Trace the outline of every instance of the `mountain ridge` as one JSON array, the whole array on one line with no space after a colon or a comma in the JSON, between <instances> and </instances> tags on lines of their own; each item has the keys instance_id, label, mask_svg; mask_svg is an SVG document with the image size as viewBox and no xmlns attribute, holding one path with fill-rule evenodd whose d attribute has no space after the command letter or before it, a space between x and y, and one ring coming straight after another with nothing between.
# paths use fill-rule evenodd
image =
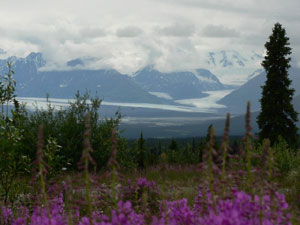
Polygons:
<instances>
[{"instance_id":1,"label":"mountain ridge","mask_svg":"<svg viewBox=\"0 0 300 225\"><path fill-rule=\"evenodd\" d=\"M0 73L7 73L7 61L12 61L17 83L16 93L21 97L44 97L48 92L51 97L64 98L72 98L77 90L83 92L87 89L93 92L98 92L105 100L119 102L133 102L166 104L180 104L172 100L191 98L200 98L208 95L203 91L220 90L228 88L219 81L217 77L208 70L204 69L198 69L193 72L187 71L167 73L163 73L153 68L147 67L137 72L136 76L130 76L126 74L122 74L113 69L84 69L80 67L84 64L84 60L77 58L66 63L71 67L69 70L56 70L48 71L43 69L47 63L43 58L42 54L33 52L24 58L19 58L14 56L10 57L6 60L0 60ZM172 97L170 99L166 99L154 94L155 92L165 94ZM146 81L136 79L141 77L147 78ZM153 75L147 77L151 73Z\"/></svg>"}]
</instances>

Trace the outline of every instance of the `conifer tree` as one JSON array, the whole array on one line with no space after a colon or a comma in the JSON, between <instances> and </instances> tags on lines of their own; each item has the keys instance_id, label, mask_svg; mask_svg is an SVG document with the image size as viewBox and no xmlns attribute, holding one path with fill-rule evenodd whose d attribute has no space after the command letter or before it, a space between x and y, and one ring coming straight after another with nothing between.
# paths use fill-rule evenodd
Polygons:
<instances>
[{"instance_id":1,"label":"conifer tree","mask_svg":"<svg viewBox=\"0 0 300 225\"><path fill-rule=\"evenodd\" d=\"M171 142L169 146L170 151L171 150L175 150L175 152L178 148L177 142L176 142L174 138L173 139L172 137Z\"/></svg>"},{"instance_id":2,"label":"conifer tree","mask_svg":"<svg viewBox=\"0 0 300 225\"><path fill-rule=\"evenodd\" d=\"M192 152L195 152L196 148L195 138L193 138L192 141Z\"/></svg>"},{"instance_id":3,"label":"conifer tree","mask_svg":"<svg viewBox=\"0 0 300 225\"><path fill-rule=\"evenodd\" d=\"M146 152L145 139L143 138L143 134L141 131L140 137L137 142L137 146L138 160L138 168L142 170L145 169Z\"/></svg>"},{"instance_id":4,"label":"conifer tree","mask_svg":"<svg viewBox=\"0 0 300 225\"><path fill-rule=\"evenodd\" d=\"M273 32L269 38L269 41L265 43L266 55L262 63L262 65L266 72L267 79L264 86L262 86L261 111L257 119L260 130L259 135L261 139L269 138L272 144L276 142L280 136L287 141L290 146L295 146L298 140L297 129L295 122L298 121L298 113L295 111L291 102L294 94L294 89L290 88L291 81L288 77L288 70L290 67L290 59L291 49L289 46L289 39L286 35L286 32L280 23L276 23L273 29Z\"/></svg>"}]
</instances>

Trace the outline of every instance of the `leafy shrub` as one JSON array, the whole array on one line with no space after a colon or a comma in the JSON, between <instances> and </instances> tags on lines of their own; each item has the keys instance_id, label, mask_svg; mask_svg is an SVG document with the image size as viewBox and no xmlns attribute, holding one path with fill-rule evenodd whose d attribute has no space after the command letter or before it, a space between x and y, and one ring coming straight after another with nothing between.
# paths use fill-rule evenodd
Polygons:
<instances>
[{"instance_id":1,"label":"leafy shrub","mask_svg":"<svg viewBox=\"0 0 300 225\"><path fill-rule=\"evenodd\" d=\"M289 148L288 144L287 143L283 138L279 137L278 141L274 144L273 148L275 161L275 165L282 174L287 174L295 165L295 159L293 150Z\"/></svg>"}]
</instances>

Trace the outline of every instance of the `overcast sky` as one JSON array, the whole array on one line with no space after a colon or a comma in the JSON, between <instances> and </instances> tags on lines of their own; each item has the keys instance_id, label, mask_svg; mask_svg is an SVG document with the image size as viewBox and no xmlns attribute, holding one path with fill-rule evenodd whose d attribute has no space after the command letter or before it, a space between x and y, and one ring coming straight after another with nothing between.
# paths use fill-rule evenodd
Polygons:
<instances>
[{"instance_id":1,"label":"overcast sky","mask_svg":"<svg viewBox=\"0 0 300 225\"><path fill-rule=\"evenodd\" d=\"M53 62L56 66L74 58L81 57L88 58L93 57L98 59L96 66L114 68L125 73L130 73L148 64L153 64L162 69L172 70L201 67L204 53L222 49L229 50L233 49L243 53L254 51L263 52L265 43L272 30L274 24L279 21L286 30L289 37L293 51L294 64L300 65L300 0L152 0L33 0L0 0L0 47L10 55L24 56L33 51L42 52L46 60Z\"/></svg>"}]
</instances>

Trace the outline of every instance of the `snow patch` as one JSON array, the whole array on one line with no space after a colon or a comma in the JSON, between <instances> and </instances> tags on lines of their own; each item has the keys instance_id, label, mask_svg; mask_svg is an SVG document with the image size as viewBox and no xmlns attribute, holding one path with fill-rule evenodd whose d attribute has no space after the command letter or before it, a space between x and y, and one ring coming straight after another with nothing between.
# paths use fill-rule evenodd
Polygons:
<instances>
[{"instance_id":1,"label":"snow patch","mask_svg":"<svg viewBox=\"0 0 300 225\"><path fill-rule=\"evenodd\" d=\"M155 96L161 98L169 100L170 100L174 99L167 93L163 92L149 92L150 94Z\"/></svg>"},{"instance_id":2,"label":"snow patch","mask_svg":"<svg viewBox=\"0 0 300 225\"><path fill-rule=\"evenodd\" d=\"M200 82L215 83L216 83L216 80L214 80L211 78L205 77L198 74L197 71L193 71L193 73L197 78Z\"/></svg>"},{"instance_id":3,"label":"snow patch","mask_svg":"<svg viewBox=\"0 0 300 225\"><path fill-rule=\"evenodd\" d=\"M226 108L226 106L219 104L215 103L219 100L233 91L235 89L230 90L213 91L209 91L203 92L209 94L209 96L202 98L192 99L188 99L176 100L175 102L179 103L180 104L192 106L196 108L203 109L205 108L214 109Z\"/></svg>"},{"instance_id":4,"label":"snow patch","mask_svg":"<svg viewBox=\"0 0 300 225\"><path fill-rule=\"evenodd\" d=\"M249 80L257 76L263 72L263 69L258 69L260 70L257 70L248 76L248 80Z\"/></svg>"}]
</instances>

